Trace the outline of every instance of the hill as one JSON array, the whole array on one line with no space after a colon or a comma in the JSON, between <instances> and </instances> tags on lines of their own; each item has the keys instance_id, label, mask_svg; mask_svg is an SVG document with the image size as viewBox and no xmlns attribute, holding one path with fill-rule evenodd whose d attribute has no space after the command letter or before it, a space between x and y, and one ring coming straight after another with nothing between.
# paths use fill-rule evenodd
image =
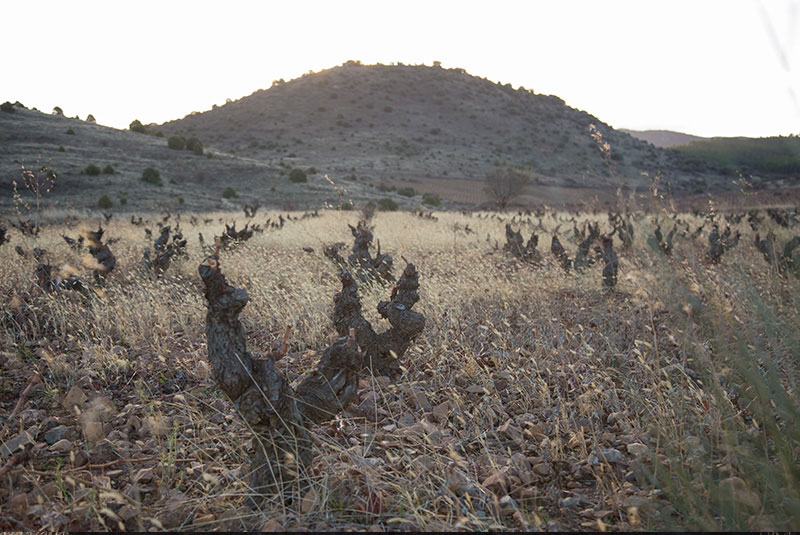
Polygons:
<instances>
[{"instance_id":1,"label":"hill","mask_svg":"<svg viewBox=\"0 0 800 535\"><path fill-rule=\"evenodd\" d=\"M638 139L642 140L660 148L669 148L690 143L694 141L703 141L709 139L698 136L677 132L665 130L651 130L641 131L625 129L620 129L621 132L624 132Z\"/></svg>"},{"instance_id":2,"label":"hill","mask_svg":"<svg viewBox=\"0 0 800 535\"><path fill-rule=\"evenodd\" d=\"M0 189L8 194L0 196L0 208L9 213L12 203L12 181L20 181L21 168L38 169L43 166L55 171L57 176L54 189L46 195L46 205L59 209L74 209L97 208L99 197L106 195L112 200L114 209L160 211L180 208L193 209L239 209L246 199L223 199L222 194L228 185L240 193L247 192L247 202L270 201L269 205L286 209L316 207L339 202L339 191L320 177L311 177L312 184L294 184L289 181L284 168L263 161L223 153L207 147L201 156L190 151L168 149L166 138L101 126L93 123L17 107L14 112L0 112ZM149 166L158 171L163 185L158 186L141 181L143 171ZM347 198L357 201L376 195L357 185L347 190ZM91 164L98 166L100 173L93 176L86 168ZM108 165L113 169L113 173L102 172ZM22 188L29 201L32 197Z\"/></svg>"},{"instance_id":3,"label":"hill","mask_svg":"<svg viewBox=\"0 0 800 535\"><path fill-rule=\"evenodd\" d=\"M767 180L772 186L789 185L796 185L800 174L800 136L778 136L765 138L713 138L703 141L696 141L672 149L685 157L710 163L721 168L726 175L735 176L741 173L760 186L764 177L771 177Z\"/></svg>"},{"instance_id":4,"label":"hill","mask_svg":"<svg viewBox=\"0 0 800 535\"><path fill-rule=\"evenodd\" d=\"M483 199L477 184L496 164L528 167L539 176L539 188L586 188L612 192L619 181L634 189L646 189L648 179L641 174L661 172L677 192L725 187L713 168L686 163L680 154L666 152L613 128L588 113L568 107L559 97L536 94L531 90L502 85L467 74L463 69L401 65L365 65L351 61L341 66L285 82L278 80L269 89L256 91L248 97L156 127L166 134L195 135L229 153L278 164L288 162L290 166L314 166L333 177L349 177L364 182L432 189L446 195L451 189L474 189L476 203ZM605 154L589 130L593 124L610 148Z\"/></svg>"}]
</instances>

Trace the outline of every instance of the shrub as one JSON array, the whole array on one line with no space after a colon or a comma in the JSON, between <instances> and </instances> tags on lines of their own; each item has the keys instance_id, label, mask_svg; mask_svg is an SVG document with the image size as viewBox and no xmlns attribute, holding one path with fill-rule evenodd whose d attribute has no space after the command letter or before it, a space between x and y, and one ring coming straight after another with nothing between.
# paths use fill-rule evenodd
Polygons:
<instances>
[{"instance_id":1,"label":"shrub","mask_svg":"<svg viewBox=\"0 0 800 535\"><path fill-rule=\"evenodd\" d=\"M413 197L417 194L416 193L415 189L412 187L404 187L397 190L397 194L408 197Z\"/></svg>"},{"instance_id":2,"label":"shrub","mask_svg":"<svg viewBox=\"0 0 800 535\"><path fill-rule=\"evenodd\" d=\"M123 197L121 199L120 197L119 204L122 206L126 205L128 201L127 198Z\"/></svg>"},{"instance_id":3,"label":"shrub","mask_svg":"<svg viewBox=\"0 0 800 535\"><path fill-rule=\"evenodd\" d=\"M173 135L168 138L167 146L171 149L176 150L184 150L186 147L186 143L185 139L181 136L177 135Z\"/></svg>"},{"instance_id":4,"label":"shrub","mask_svg":"<svg viewBox=\"0 0 800 535\"><path fill-rule=\"evenodd\" d=\"M343 211L351 211L355 208L354 207L351 201L344 201L346 202L342 202L339 206L339 209Z\"/></svg>"},{"instance_id":5,"label":"shrub","mask_svg":"<svg viewBox=\"0 0 800 535\"><path fill-rule=\"evenodd\" d=\"M95 117L91 114L89 114L86 119L86 122L92 123L96 123L96 121Z\"/></svg>"},{"instance_id":6,"label":"shrub","mask_svg":"<svg viewBox=\"0 0 800 535\"><path fill-rule=\"evenodd\" d=\"M102 172L105 174L115 174L115 170L113 166L111 164L107 164L103 169Z\"/></svg>"},{"instance_id":7,"label":"shrub","mask_svg":"<svg viewBox=\"0 0 800 535\"><path fill-rule=\"evenodd\" d=\"M384 197L377 201L377 206L380 211L393 211L397 210L399 206L395 201L388 197Z\"/></svg>"},{"instance_id":8,"label":"shrub","mask_svg":"<svg viewBox=\"0 0 800 535\"><path fill-rule=\"evenodd\" d=\"M424 193L422 199L422 203L426 205L439 207L441 204L441 200L439 196L435 194L429 193Z\"/></svg>"},{"instance_id":9,"label":"shrub","mask_svg":"<svg viewBox=\"0 0 800 535\"><path fill-rule=\"evenodd\" d=\"M183 196L179 196L178 199L177 198L179 204L182 205L185 203L185 200Z\"/></svg>"},{"instance_id":10,"label":"shrub","mask_svg":"<svg viewBox=\"0 0 800 535\"><path fill-rule=\"evenodd\" d=\"M64 112L63 111L59 106L55 106L53 109L53 115L62 116L64 116Z\"/></svg>"},{"instance_id":11,"label":"shrub","mask_svg":"<svg viewBox=\"0 0 800 535\"><path fill-rule=\"evenodd\" d=\"M195 155L203 155L203 146L201 141L197 137L193 136L186 140L186 150L192 151Z\"/></svg>"},{"instance_id":12,"label":"shrub","mask_svg":"<svg viewBox=\"0 0 800 535\"><path fill-rule=\"evenodd\" d=\"M100 167L92 163L93 164L89 164L84 170L84 173L89 176L98 176L101 172L101 171Z\"/></svg>"},{"instance_id":13,"label":"shrub","mask_svg":"<svg viewBox=\"0 0 800 535\"><path fill-rule=\"evenodd\" d=\"M58 149L59 152L65 152L65 149L63 145L60 145Z\"/></svg>"},{"instance_id":14,"label":"shrub","mask_svg":"<svg viewBox=\"0 0 800 535\"><path fill-rule=\"evenodd\" d=\"M66 134L70 135L74 135L76 134L74 130L71 128L69 128L66 132Z\"/></svg>"},{"instance_id":15,"label":"shrub","mask_svg":"<svg viewBox=\"0 0 800 535\"><path fill-rule=\"evenodd\" d=\"M148 167L142 172L141 180L147 183L159 186L163 186L163 182L158 171L152 167Z\"/></svg>"},{"instance_id":16,"label":"shrub","mask_svg":"<svg viewBox=\"0 0 800 535\"><path fill-rule=\"evenodd\" d=\"M14 106L11 102L7 101L0 105L0 110L4 112L12 113L16 111L15 110Z\"/></svg>"},{"instance_id":17,"label":"shrub","mask_svg":"<svg viewBox=\"0 0 800 535\"><path fill-rule=\"evenodd\" d=\"M229 186L223 190L222 197L226 199L237 198L238 196L236 191L233 187Z\"/></svg>"},{"instance_id":18,"label":"shrub","mask_svg":"<svg viewBox=\"0 0 800 535\"><path fill-rule=\"evenodd\" d=\"M315 167L311 167L306 170L308 175L314 175L318 173L318 171Z\"/></svg>"},{"instance_id":19,"label":"shrub","mask_svg":"<svg viewBox=\"0 0 800 535\"><path fill-rule=\"evenodd\" d=\"M131 131L139 133L146 133L146 130L143 124L137 119L130 123L129 128Z\"/></svg>"},{"instance_id":20,"label":"shrub","mask_svg":"<svg viewBox=\"0 0 800 535\"><path fill-rule=\"evenodd\" d=\"M290 181L297 183L303 183L307 182L307 176L306 172L299 168L295 168L290 171L289 177Z\"/></svg>"},{"instance_id":21,"label":"shrub","mask_svg":"<svg viewBox=\"0 0 800 535\"><path fill-rule=\"evenodd\" d=\"M108 209L112 208L113 204L112 200L106 195L104 193L104 195L100 197L97 204L99 208L104 209Z\"/></svg>"}]
</instances>

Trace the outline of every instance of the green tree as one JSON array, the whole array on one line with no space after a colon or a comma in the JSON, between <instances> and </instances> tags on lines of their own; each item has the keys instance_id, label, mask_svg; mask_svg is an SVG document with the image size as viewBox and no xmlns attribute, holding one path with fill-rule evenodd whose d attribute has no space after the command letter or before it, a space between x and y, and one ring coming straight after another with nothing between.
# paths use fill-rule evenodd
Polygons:
<instances>
[{"instance_id":1,"label":"green tree","mask_svg":"<svg viewBox=\"0 0 800 535\"><path fill-rule=\"evenodd\" d=\"M147 167L142 173L141 180L147 183L152 184L158 186L163 186L163 182L160 176L159 171L151 167Z\"/></svg>"},{"instance_id":2,"label":"green tree","mask_svg":"<svg viewBox=\"0 0 800 535\"><path fill-rule=\"evenodd\" d=\"M107 195L103 194L98 201L98 207L102 209L108 209L112 208L113 204L112 200Z\"/></svg>"},{"instance_id":3,"label":"green tree","mask_svg":"<svg viewBox=\"0 0 800 535\"><path fill-rule=\"evenodd\" d=\"M168 138L167 146L171 149L176 150L184 150L186 147L186 143L185 138L179 135L173 135Z\"/></svg>"},{"instance_id":4,"label":"green tree","mask_svg":"<svg viewBox=\"0 0 800 535\"><path fill-rule=\"evenodd\" d=\"M393 199L386 197L377 200L377 206L380 211L396 211L399 207L397 203Z\"/></svg>"},{"instance_id":5,"label":"green tree","mask_svg":"<svg viewBox=\"0 0 800 535\"><path fill-rule=\"evenodd\" d=\"M91 163L84 169L84 173L89 176L98 176L101 172L101 171L100 167L92 163Z\"/></svg>"}]
</instances>

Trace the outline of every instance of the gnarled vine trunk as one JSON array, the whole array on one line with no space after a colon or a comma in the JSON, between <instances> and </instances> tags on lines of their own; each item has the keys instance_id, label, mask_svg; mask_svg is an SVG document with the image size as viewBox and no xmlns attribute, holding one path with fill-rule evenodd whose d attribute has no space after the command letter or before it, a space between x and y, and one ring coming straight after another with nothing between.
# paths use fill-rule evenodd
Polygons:
<instances>
[{"instance_id":1,"label":"gnarled vine trunk","mask_svg":"<svg viewBox=\"0 0 800 535\"><path fill-rule=\"evenodd\" d=\"M378 336L360 313L360 304L355 283L347 271L342 276L343 290L335 296L334 324L342 337L324 351L316 368L294 390L274 364L283 353L272 353L265 358L255 357L247 351L245 331L238 317L250 299L246 291L229 285L221 271L217 251L213 256L207 257L199 267L208 305L206 324L209 360L216 383L234 403L236 409L253 431L253 453L251 459L251 486L255 505L263 495L288 492L302 486L304 472L313 460L309 426L329 420L344 409L355 397L360 372L369 362L385 364L402 355L424 326L424 316L409 310L418 299L418 277L413 265L409 264L392 292L391 300L379 303L379 312L392 323L392 328Z\"/></svg>"}]
</instances>

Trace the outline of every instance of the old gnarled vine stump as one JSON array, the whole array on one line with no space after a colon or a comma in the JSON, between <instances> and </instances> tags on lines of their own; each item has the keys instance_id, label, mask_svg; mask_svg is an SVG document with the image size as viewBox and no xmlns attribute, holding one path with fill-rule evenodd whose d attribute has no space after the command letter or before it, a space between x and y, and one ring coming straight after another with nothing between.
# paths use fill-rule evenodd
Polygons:
<instances>
[{"instance_id":1,"label":"old gnarled vine stump","mask_svg":"<svg viewBox=\"0 0 800 535\"><path fill-rule=\"evenodd\" d=\"M265 495L283 494L285 498L303 486L304 473L312 461L310 426L329 420L344 409L355 397L360 372L371 364L376 374L391 373L397 366L396 362L424 327L425 317L410 310L418 298L418 277L413 264L409 264L393 290L390 300L381 302L378 307L382 316L388 319L392 328L378 335L363 317L355 283L347 271L342 276L342 291L335 295L334 324L342 337L324 351L316 368L294 390L273 363L283 356L282 352L270 353L266 358L259 358L247 352L245 330L238 317L250 299L246 291L229 285L221 271L217 249L214 255L207 257L198 268L204 284L207 303L206 330L209 360L216 383L234 403L236 410L249 425L254 435L251 462L251 504L257 505Z\"/></svg>"}]
</instances>

